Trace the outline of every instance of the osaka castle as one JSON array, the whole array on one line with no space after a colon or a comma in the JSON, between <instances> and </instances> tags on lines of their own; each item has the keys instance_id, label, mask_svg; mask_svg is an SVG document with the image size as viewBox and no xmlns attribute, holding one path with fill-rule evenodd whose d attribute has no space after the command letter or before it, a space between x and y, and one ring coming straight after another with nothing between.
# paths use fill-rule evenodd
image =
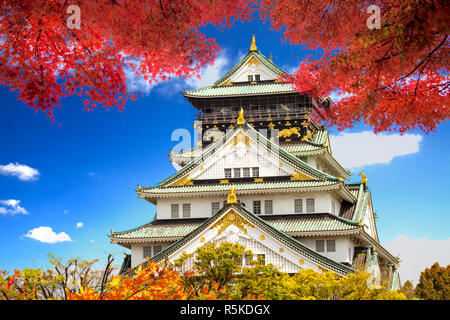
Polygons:
<instances>
[{"instance_id":1,"label":"osaka castle","mask_svg":"<svg viewBox=\"0 0 450 320\"><path fill-rule=\"evenodd\" d=\"M193 124L199 137L196 147L170 153L170 160L179 171L154 186L138 186L136 190L138 197L156 206L156 214L148 223L129 230L109 234L111 242L131 250L131 254L126 255L120 272L125 272L145 262L148 256L154 262L174 261L184 253L191 254L206 243L223 242L240 243L253 252L253 258L275 266L281 271L292 274L307 268L319 271L330 270L338 275L345 275L360 270L371 273L373 284L378 285L387 280L392 289L399 288L398 259L381 245L378 235L371 193L365 175L361 173L362 181L348 182L350 171L343 168L333 156L329 134L324 126L312 119L312 112L331 103L329 98L319 99L300 93L281 78L287 73L258 50L254 35L248 53L222 77L207 87L184 91L183 95L198 112ZM248 264L250 258L246 257L241 264Z\"/></svg>"}]
</instances>

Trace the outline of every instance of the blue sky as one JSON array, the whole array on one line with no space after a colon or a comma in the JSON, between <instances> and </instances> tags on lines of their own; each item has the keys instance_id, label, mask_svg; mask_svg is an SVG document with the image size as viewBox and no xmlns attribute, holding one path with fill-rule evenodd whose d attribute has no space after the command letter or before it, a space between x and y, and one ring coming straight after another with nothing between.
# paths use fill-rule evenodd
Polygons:
<instances>
[{"instance_id":1,"label":"blue sky","mask_svg":"<svg viewBox=\"0 0 450 320\"><path fill-rule=\"evenodd\" d=\"M135 194L136 185L153 186L176 171L169 161L168 154L178 141L171 141L171 133L178 128L185 128L191 131L195 110L181 95L181 89L210 83L223 74L247 52L254 31L258 48L268 57L272 51L275 63L290 72L307 52L298 47L281 42L282 34L270 30L268 25L257 20L246 24L238 24L222 32L210 27L204 29L207 36L215 38L223 49L214 66L204 69L202 81L173 79L154 86L147 86L139 79L130 80L133 88L145 93L138 101L128 103L124 111L98 109L92 112L83 111L82 98L72 97L63 100L63 108L54 112L58 125L53 125L44 113L38 113L22 103L6 87L0 87L0 169L0 248L0 269L12 270L30 267L49 268L47 254L51 253L64 258L100 259L103 263L108 253L113 254L119 266L126 249L109 243L107 235L110 229L121 231L147 223L153 218L156 208ZM372 129L361 125L341 133L329 127L340 147L332 145L333 151L342 157L337 159L355 166L353 181L359 181L357 174L362 168L367 176L375 209L379 216L377 224L381 242L396 255L400 252L402 280L418 277L418 272L436 261L446 265L450 263L449 208L447 182L450 178L448 141L450 137L450 124L444 122L434 134L425 135L417 130L404 137L386 135L384 140L367 133L368 137L353 135ZM49 226L60 241L70 237L71 241L45 243L26 236L32 229ZM6 174L8 164L20 164L37 170L38 175L28 172L33 179Z\"/></svg>"}]
</instances>

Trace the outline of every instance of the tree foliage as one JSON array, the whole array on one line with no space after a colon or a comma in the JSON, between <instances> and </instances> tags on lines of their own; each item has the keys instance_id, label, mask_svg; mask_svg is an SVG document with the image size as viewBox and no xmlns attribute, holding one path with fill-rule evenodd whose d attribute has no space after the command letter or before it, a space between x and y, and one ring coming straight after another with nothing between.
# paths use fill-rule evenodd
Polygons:
<instances>
[{"instance_id":1,"label":"tree foliage","mask_svg":"<svg viewBox=\"0 0 450 320\"><path fill-rule=\"evenodd\" d=\"M220 49L213 39L207 39L198 29L204 25L211 24L224 27L229 25L236 19L246 19L253 9L249 5L252 1L236 0L217 0L213 1L197 0L160 0L156 1L138 0L80 0L70 1L70 5L79 7L79 16L72 18L80 20L79 28L73 27L68 22L72 17L68 1L58 0L35 1L31 0L0 0L0 82L18 92L18 98L35 109L45 111L52 118L55 106L61 107L61 98L72 95L85 96L85 109L91 109L98 105L108 108L114 107L123 108L127 100L136 98L127 91L125 71L143 76L149 83L163 80L170 76L189 77L198 73L200 67L212 62Z\"/></svg>"},{"instance_id":2,"label":"tree foliage","mask_svg":"<svg viewBox=\"0 0 450 320\"><path fill-rule=\"evenodd\" d=\"M292 44L303 44L312 49L323 48L323 54L319 59L305 59L290 79L299 91L309 91L316 96L327 96L334 91L346 96L326 110L320 115L341 129L349 127L362 119L375 128L375 132L390 130L404 131L419 128L426 132L434 130L439 123L449 118L449 99L448 95L450 83L447 70L449 63L449 52L450 6L448 1L382 0L371 2L360 0L333 1L323 0L312 1L262 0L263 16L271 21L276 30L283 30L285 36ZM377 13L368 9L370 5L376 5L379 11L379 28L371 24Z\"/></svg>"},{"instance_id":3,"label":"tree foliage","mask_svg":"<svg viewBox=\"0 0 450 320\"><path fill-rule=\"evenodd\" d=\"M441 266L436 261L430 268L426 268L421 274L420 277L419 282L416 287L415 292L418 298L429 300L450 300L450 264L446 267Z\"/></svg>"},{"instance_id":4,"label":"tree foliage","mask_svg":"<svg viewBox=\"0 0 450 320\"><path fill-rule=\"evenodd\" d=\"M391 291L386 287L368 288L369 274L361 272L339 277L332 272L317 272L311 269L301 269L295 276L282 272L271 264L264 264L262 259L251 259L252 253L241 244L223 243L218 245L214 243L198 248L194 254L190 255L185 254L173 264L166 261L158 264L150 260L125 274L111 275L111 259L109 259L104 272L96 272L91 268L95 260L90 262L71 259L63 263L61 259L53 257L51 261L60 271L55 272L26 269L22 271L16 270L13 276L0 271L0 300L45 300L49 299L68 300L205 300L227 299L246 300L250 299L291 300L315 299L326 300L331 299L354 300L390 299L406 299L401 292ZM249 263L243 263L244 259ZM180 270L187 267L185 271Z\"/></svg>"},{"instance_id":5,"label":"tree foliage","mask_svg":"<svg viewBox=\"0 0 450 320\"><path fill-rule=\"evenodd\" d=\"M321 117L341 129L349 127L363 119L377 131L394 130L404 131L419 128L426 132L434 130L438 124L449 118L449 81L447 68L449 64L449 2L440 0L421 1L411 0L379 0L375 2L380 12L380 27L369 28L368 22L374 13L368 10L369 2L361 0L308 1L274 0L159 0L155 1L139 0L76 0L69 3L80 8L80 28L69 28L68 22L72 17L66 0L0 0L0 82L18 93L18 98L35 109L45 111L51 118L55 107L61 107L61 98L72 95L84 96L85 109L90 110L97 106L123 108L127 100L136 98L127 88L126 73L142 76L151 84L171 76L182 77L197 76L200 68L213 62L220 49L215 40L206 38L199 28L208 25L228 27L235 21L250 21L255 10L260 10L260 17L271 22L275 30L283 30L286 39L294 44L322 50L323 55L316 59L305 59L288 80L292 82L297 90L316 96L327 96L336 91L346 96L322 111Z\"/></svg>"},{"instance_id":6,"label":"tree foliage","mask_svg":"<svg viewBox=\"0 0 450 320\"><path fill-rule=\"evenodd\" d=\"M410 280L407 280L402 286L400 290L406 297L409 300L415 299L415 292L413 284Z\"/></svg>"}]
</instances>

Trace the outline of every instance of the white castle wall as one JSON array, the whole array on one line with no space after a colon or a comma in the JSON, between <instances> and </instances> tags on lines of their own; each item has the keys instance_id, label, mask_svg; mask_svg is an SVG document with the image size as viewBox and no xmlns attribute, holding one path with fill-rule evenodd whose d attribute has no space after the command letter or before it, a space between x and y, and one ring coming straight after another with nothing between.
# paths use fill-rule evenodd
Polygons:
<instances>
[{"instance_id":1,"label":"white castle wall","mask_svg":"<svg viewBox=\"0 0 450 320\"><path fill-rule=\"evenodd\" d=\"M298 240L314 250L316 250L316 240L325 240L335 239L335 252L327 252L325 246L325 252L321 252L321 254L334 260L338 262L346 262L351 264L353 259L354 248L356 244L348 237L319 237L309 238L297 238Z\"/></svg>"},{"instance_id":2,"label":"white castle wall","mask_svg":"<svg viewBox=\"0 0 450 320\"><path fill-rule=\"evenodd\" d=\"M339 213L341 200L332 192L303 192L284 194L241 195L237 192L238 199L245 204L245 207L251 211L253 210L253 200L261 200L261 210L263 216L265 211L264 204L264 200L272 200L273 206L273 215L280 214L294 214L295 210L294 199L303 199L303 213L306 213L306 198L315 198L315 213L328 213L332 214L332 200L335 201L335 209L336 215ZM214 197L182 197L166 199L158 199L157 206L157 219L171 219L171 204L179 204L179 218L183 218L182 207L183 203L191 203L191 218L209 217L212 215L211 202L219 202L221 208L227 196L216 196Z\"/></svg>"}]
</instances>

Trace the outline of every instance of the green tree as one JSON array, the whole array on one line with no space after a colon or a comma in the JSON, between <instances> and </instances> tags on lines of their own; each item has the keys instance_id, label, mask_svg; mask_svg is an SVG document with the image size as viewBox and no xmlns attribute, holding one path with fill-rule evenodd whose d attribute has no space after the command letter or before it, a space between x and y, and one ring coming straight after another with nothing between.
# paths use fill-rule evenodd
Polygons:
<instances>
[{"instance_id":1,"label":"green tree","mask_svg":"<svg viewBox=\"0 0 450 320\"><path fill-rule=\"evenodd\" d=\"M419 282L415 290L417 297L428 300L450 300L450 265L447 265L447 267L442 267L436 262L429 268L427 268L421 273Z\"/></svg>"},{"instance_id":2,"label":"green tree","mask_svg":"<svg viewBox=\"0 0 450 320\"><path fill-rule=\"evenodd\" d=\"M174 262L175 266L183 270L188 269L189 271L185 273L183 280L188 287L192 287L196 293L207 286L210 290L214 285L218 291L223 290L232 282L236 275L242 271L242 258L246 255L251 254L251 250L246 250L245 245L223 242L218 245L214 242L212 243L207 243L203 246L198 248L194 254L182 254L181 257Z\"/></svg>"}]
</instances>

